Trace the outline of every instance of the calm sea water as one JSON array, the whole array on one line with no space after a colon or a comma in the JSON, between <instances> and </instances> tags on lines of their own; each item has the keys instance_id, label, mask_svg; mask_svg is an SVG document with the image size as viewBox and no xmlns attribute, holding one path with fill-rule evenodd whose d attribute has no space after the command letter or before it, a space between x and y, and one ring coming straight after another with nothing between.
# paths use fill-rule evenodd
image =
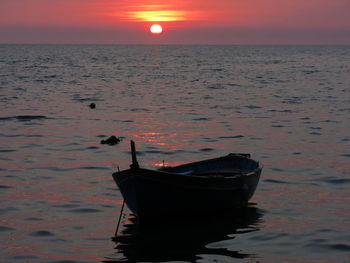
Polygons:
<instances>
[{"instance_id":1,"label":"calm sea water","mask_svg":"<svg viewBox=\"0 0 350 263\"><path fill-rule=\"evenodd\" d=\"M339 263L350 262L350 46L154 46L0 45L0 262L119 262L286 262ZM160 166L164 160L167 166L214 157L234 152L247 152L264 165L262 177L252 201L252 207L238 218L205 218L193 220L183 215L183 221L171 225L161 222L151 229L140 231L128 209L124 211L120 234L130 236L117 245L112 241L123 199L110 175L118 167L125 170L130 163L129 139L136 140L139 163L145 167ZM115 146L100 145L100 140L112 135L122 137L123 141ZM93 101L96 105L96 110L88 107Z\"/></svg>"}]
</instances>

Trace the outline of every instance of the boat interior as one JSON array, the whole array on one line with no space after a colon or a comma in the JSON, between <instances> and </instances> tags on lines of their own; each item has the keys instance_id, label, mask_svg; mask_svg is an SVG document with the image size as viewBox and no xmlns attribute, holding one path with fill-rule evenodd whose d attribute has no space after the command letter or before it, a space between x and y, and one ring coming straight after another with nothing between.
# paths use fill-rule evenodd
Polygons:
<instances>
[{"instance_id":1,"label":"boat interior","mask_svg":"<svg viewBox=\"0 0 350 263\"><path fill-rule=\"evenodd\" d=\"M181 165L174 167L164 167L159 170L162 171L179 174L186 175L191 175L216 177L229 177L236 176L244 174L249 174L250 172L254 172L259 168L259 164L257 161L250 159L250 155L246 154L231 154L219 158L202 161Z\"/></svg>"}]
</instances>

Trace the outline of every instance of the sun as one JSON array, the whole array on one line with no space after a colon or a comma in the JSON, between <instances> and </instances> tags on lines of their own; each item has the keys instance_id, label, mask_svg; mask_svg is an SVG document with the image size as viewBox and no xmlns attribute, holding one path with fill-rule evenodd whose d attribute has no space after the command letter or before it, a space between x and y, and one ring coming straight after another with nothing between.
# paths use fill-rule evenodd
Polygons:
<instances>
[{"instance_id":1,"label":"sun","mask_svg":"<svg viewBox=\"0 0 350 263\"><path fill-rule=\"evenodd\" d=\"M153 34L161 34L163 30L162 26L158 24L153 24L150 28L150 32Z\"/></svg>"}]
</instances>

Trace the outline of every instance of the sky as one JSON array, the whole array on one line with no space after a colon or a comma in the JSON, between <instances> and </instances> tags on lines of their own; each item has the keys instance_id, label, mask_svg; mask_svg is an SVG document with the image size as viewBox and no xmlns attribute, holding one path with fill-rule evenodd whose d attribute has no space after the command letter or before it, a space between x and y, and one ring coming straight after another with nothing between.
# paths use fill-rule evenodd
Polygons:
<instances>
[{"instance_id":1,"label":"sky","mask_svg":"<svg viewBox=\"0 0 350 263\"><path fill-rule=\"evenodd\" d=\"M33 44L142 44L350 44L350 0L172 0L165 1L137 0L0 0L0 44L26 43ZM150 26L155 23L159 24L164 28L162 34L152 35L149 30Z\"/></svg>"}]
</instances>

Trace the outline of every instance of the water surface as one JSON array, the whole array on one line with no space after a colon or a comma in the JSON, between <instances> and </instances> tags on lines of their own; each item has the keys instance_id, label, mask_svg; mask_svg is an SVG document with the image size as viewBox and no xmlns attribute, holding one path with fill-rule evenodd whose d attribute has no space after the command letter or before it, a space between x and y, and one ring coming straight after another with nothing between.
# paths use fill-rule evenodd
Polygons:
<instances>
[{"instance_id":1,"label":"water surface","mask_svg":"<svg viewBox=\"0 0 350 263\"><path fill-rule=\"evenodd\" d=\"M5 262L89 262L112 261L167 262L171 261L190 262L350 262L350 198L349 193L350 143L350 46L178 46L0 45L0 258ZM184 221L177 225L144 231L139 230L126 209L120 231L132 237L117 245L112 241L122 203L122 198L110 175L118 167L125 170L131 162L128 139L136 140L139 163L145 167L172 165L214 157L234 152L247 152L264 165L262 177L252 201L253 210L239 218L200 219L197 223L183 215ZM115 146L101 145L100 141L112 135L122 137L123 141ZM88 107L91 102L96 103L96 110Z\"/></svg>"}]
</instances>

